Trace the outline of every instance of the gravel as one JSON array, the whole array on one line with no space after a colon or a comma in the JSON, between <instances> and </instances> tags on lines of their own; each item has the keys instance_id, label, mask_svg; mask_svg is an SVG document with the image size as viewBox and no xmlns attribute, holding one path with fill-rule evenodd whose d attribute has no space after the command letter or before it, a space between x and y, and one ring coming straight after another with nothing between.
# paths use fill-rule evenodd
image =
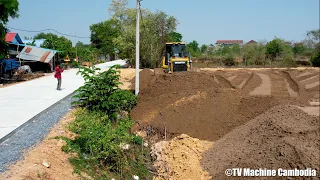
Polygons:
<instances>
[{"instance_id":1,"label":"gravel","mask_svg":"<svg viewBox=\"0 0 320 180\"><path fill-rule=\"evenodd\" d=\"M75 94L70 94L70 95L61 100L45 110L33 118L28 121L23 127L10 137L6 140L0 144L0 173L1 173L7 170L8 166L19 160L23 160L23 152L28 149L36 145L42 141L46 136L51 128L72 108L71 104L72 100L72 96Z\"/></svg>"}]
</instances>

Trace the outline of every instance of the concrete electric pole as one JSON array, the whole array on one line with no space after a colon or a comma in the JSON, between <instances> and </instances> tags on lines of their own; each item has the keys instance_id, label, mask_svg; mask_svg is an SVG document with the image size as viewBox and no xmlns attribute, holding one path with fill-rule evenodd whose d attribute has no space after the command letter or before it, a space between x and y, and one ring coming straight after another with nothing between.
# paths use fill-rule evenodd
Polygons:
<instances>
[{"instance_id":1,"label":"concrete electric pole","mask_svg":"<svg viewBox=\"0 0 320 180\"><path fill-rule=\"evenodd\" d=\"M139 59L140 54L139 50L140 50L140 19L140 0L137 0L136 15L136 68L135 85L135 95L138 95L139 91L139 63L140 65Z\"/></svg>"}]
</instances>

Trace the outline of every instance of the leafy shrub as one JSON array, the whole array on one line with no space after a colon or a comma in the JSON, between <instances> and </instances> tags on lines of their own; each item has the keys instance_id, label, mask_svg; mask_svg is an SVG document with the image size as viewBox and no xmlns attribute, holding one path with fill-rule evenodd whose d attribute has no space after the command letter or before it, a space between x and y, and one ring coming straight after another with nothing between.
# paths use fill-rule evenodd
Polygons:
<instances>
[{"instance_id":1,"label":"leafy shrub","mask_svg":"<svg viewBox=\"0 0 320 180\"><path fill-rule=\"evenodd\" d=\"M119 71L115 69L120 67L118 66L113 66L108 70L97 74L98 68L92 67L87 68L87 67L82 68L83 70L80 69L78 73L81 73L85 80L85 85L81 86L77 91L76 89L77 94L73 97L80 100L73 102L81 107L85 107L91 110L101 111L107 114L110 120L115 120L118 114L121 110L130 111L136 104L136 98L132 92L124 90L122 90L118 87L120 83L119 80L120 78Z\"/></svg>"},{"instance_id":2,"label":"leafy shrub","mask_svg":"<svg viewBox=\"0 0 320 180\"><path fill-rule=\"evenodd\" d=\"M69 126L70 130L78 135L73 139L62 138L68 143L61 149L66 152L76 152L78 156L69 160L75 167L74 172L81 174L83 172L96 179L111 179L110 177L121 179L131 179L133 173L144 179L149 178L149 173L146 167L146 163L150 163L150 157L148 160L148 149L141 146L143 142L142 138L132 135L130 131L133 121L127 116L122 116L123 111L129 111L135 106L137 101L132 92L119 89L119 71L115 69L120 66L113 66L108 70L100 73L96 72L100 69L94 67L82 68L78 72L85 78L85 84L77 90L77 94L73 97L79 100L74 103L82 107L77 110L75 114L76 118Z\"/></svg>"},{"instance_id":3,"label":"leafy shrub","mask_svg":"<svg viewBox=\"0 0 320 180\"><path fill-rule=\"evenodd\" d=\"M224 65L229 66L234 66L235 64L235 60L233 56L229 55L229 56L224 57L222 61Z\"/></svg>"},{"instance_id":4,"label":"leafy shrub","mask_svg":"<svg viewBox=\"0 0 320 180\"><path fill-rule=\"evenodd\" d=\"M71 161L75 166L79 166L79 163L86 163L79 168L79 171L84 171L93 176L96 176L96 172L93 171L93 175L87 172L91 170L87 167L93 166L91 169L96 170L97 168L107 172L114 172L124 174L131 174L135 169L130 165L133 163L140 168L140 172L135 171L141 178L148 174L145 165L144 156L138 156L142 153L141 148L142 141L141 137L130 134L130 129L134 122L128 118L120 120L117 124L114 124L108 120L108 116L101 112L93 111L89 111L83 108L81 108L76 111L76 120L69 125L71 131L77 134L76 138L73 140L65 139L68 145L61 148L66 152L75 152L79 155ZM130 144L129 149L121 148L121 144ZM94 167L93 165L99 165L99 167Z\"/></svg>"},{"instance_id":5,"label":"leafy shrub","mask_svg":"<svg viewBox=\"0 0 320 180\"><path fill-rule=\"evenodd\" d=\"M320 67L320 43L318 43L313 56L310 58L310 62L312 63L312 66L316 67Z\"/></svg>"},{"instance_id":6,"label":"leafy shrub","mask_svg":"<svg viewBox=\"0 0 320 180\"><path fill-rule=\"evenodd\" d=\"M75 61L71 61L70 67L77 68L79 67L79 63Z\"/></svg>"},{"instance_id":7,"label":"leafy shrub","mask_svg":"<svg viewBox=\"0 0 320 180\"><path fill-rule=\"evenodd\" d=\"M276 38L266 44L266 53L271 60L275 60L283 51L285 45L284 40L280 39L281 38Z\"/></svg>"},{"instance_id":8,"label":"leafy shrub","mask_svg":"<svg viewBox=\"0 0 320 180\"><path fill-rule=\"evenodd\" d=\"M133 143L138 145L142 145L143 141L142 137L138 136L133 136L133 140L132 138Z\"/></svg>"},{"instance_id":9,"label":"leafy shrub","mask_svg":"<svg viewBox=\"0 0 320 180\"><path fill-rule=\"evenodd\" d=\"M297 65L295 60L290 56L287 56L283 58L282 62L282 66L287 67L296 67Z\"/></svg>"}]
</instances>

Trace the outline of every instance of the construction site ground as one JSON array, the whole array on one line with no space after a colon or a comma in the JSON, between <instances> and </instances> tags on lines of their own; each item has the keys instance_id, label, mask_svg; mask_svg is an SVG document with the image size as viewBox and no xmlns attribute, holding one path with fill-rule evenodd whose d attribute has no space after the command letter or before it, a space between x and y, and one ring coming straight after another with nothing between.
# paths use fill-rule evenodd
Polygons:
<instances>
[{"instance_id":1,"label":"construction site ground","mask_svg":"<svg viewBox=\"0 0 320 180\"><path fill-rule=\"evenodd\" d=\"M140 72L140 91L137 105L129 115L137 122L131 131L141 136L151 147L154 160L155 179L227 179L225 169L237 167L277 169L292 169L296 168L301 169L311 168L316 169L319 177L320 157L320 128L319 111L320 73L319 68L273 69L238 69L206 68L195 70L191 72L182 72L165 75L161 69L145 69ZM0 175L0 179L10 178L15 179L39 179L59 179L63 177L70 179L77 179L78 177L72 174L73 169L68 160L69 155L64 154L61 150L63 142L49 138L59 135L72 136L65 127L66 122L73 120L72 114L67 114L51 131L47 138L39 144L26 152L24 160L12 165L7 172ZM134 88L134 69L122 69L121 74L122 88ZM49 169L42 165L43 161L50 163Z\"/></svg>"}]
</instances>

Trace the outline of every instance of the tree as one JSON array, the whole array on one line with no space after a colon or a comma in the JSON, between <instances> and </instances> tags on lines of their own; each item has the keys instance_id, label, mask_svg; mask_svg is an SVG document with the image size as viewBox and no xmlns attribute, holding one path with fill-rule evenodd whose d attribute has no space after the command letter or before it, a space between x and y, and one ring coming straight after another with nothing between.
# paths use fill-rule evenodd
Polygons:
<instances>
[{"instance_id":1,"label":"tree","mask_svg":"<svg viewBox=\"0 0 320 180\"><path fill-rule=\"evenodd\" d=\"M3 57L7 54L8 50L8 46L6 42L5 41L5 36L8 31L8 30L5 26L9 20L9 17L13 18L11 19L18 18L19 16L18 12L19 8L19 4L18 0L1 0L0 3L0 58Z\"/></svg>"},{"instance_id":2,"label":"tree","mask_svg":"<svg viewBox=\"0 0 320 180\"><path fill-rule=\"evenodd\" d=\"M92 44L95 48L99 49L102 54L107 55L111 55L115 54L115 44L113 43L113 39L117 37L120 33L120 30L118 20L114 18L107 21L101 22L90 26L91 34L91 40Z\"/></svg>"},{"instance_id":3,"label":"tree","mask_svg":"<svg viewBox=\"0 0 320 180\"><path fill-rule=\"evenodd\" d=\"M267 43L266 48L266 55L273 60L277 57L279 57L281 52L283 51L284 45L285 45L283 40L279 38L276 38L271 41Z\"/></svg>"},{"instance_id":4,"label":"tree","mask_svg":"<svg viewBox=\"0 0 320 180\"><path fill-rule=\"evenodd\" d=\"M140 61L142 67L147 67L151 68L156 67L160 65L162 56L165 49L165 43L171 38L169 34L173 35L176 29L177 21L173 16L170 16L165 13L160 11L152 12L147 9L141 9L141 13L143 18L141 18L140 41ZM126 7L127 1L125 0L113 0L111 6L110 4L109 12L112 16L112 19L116 19L119 25L118 35L113 40L114 45L119 53L119 57L123 59L128 59L130 64L133 65L135 64L135 49L136 19L136 9Z\"/></svg>"},{"instance_id":5,"label":"tree","mask_svg":"<svg viewBox=\"0 0 320 180\"><path fill-rule=\"evenodd\" d=\"M265 55L266 49L263 43L261 42L254 44L247 44L243 45L242 52L243 57L245 60L247 66L248 63L249 62L256 65L264 65L265 63Z\"/></svg>"},{"instance_id":6,"label":"tree","mask_svg":"<svg viewBox=\"0 0 320 180\"><path fill-rule=\"evenodd\" d=\"M51 49L63 51L58 53L58 57L60 58L64 58L68 55L71 58L75 57L75 51L73 47L72 46L72 42L68 39L63 36L60 36L60 37L54 34L50 33L39 33L33 38L36 39L45 39L44 43L41 46L41 47Z\"/></svg>"},{"instance_id":7,"label":"tree","mask_svg":"<svg viewBox=\"0 0 320 180\"><path fill-rule=\"evenodd\" d=\"M296 55L302 55L305 51L306 49L303 43L296 43L292 49L295 56Z\"/></svg>"},{"instance_id":8,"label":"tree","mask_svg":"<svg viewBox=\"0 0 320 180\"><path fill-rule=\"evenodd\" d=\"M232 53L235 55L240 55L241 53L241 48L239 44L236 44L232 45Z\"/></svg>"},{"instance_id":9,"label":"tree","mask_svg":"<svg viewBox=\"0 0 320 180\"><path fill-rule=\"evenodd\" d=\"M320 44L319 42L316 46L313 56L310 58L310 60L312 64L312 66L316 67L320 67Z\"/></svg>"},{"instance_id":10,"label":"tree","mask_svg":"<svg viewBox=\"0 0 320 180\"><path fill-rule=\"evenodd\" d=\"M315 29L317 30L312 30L307 32L307 36L311 39L319 42L320 40L320 29Z\"/></svg>"},{"instance_id":11,"label":"tree","mask_svg":"<svg viewBox=\"0 0 320 180\"><path fill-rule=\"evenodd\" d=\"M208 47L207 45L203 44L200 49L201 49L201 53L205 53L207 51Z\"/></svg>"},{"instance_id":12,"label":"tree","mask_svg":"<svg viewBox=\"0 0 320 180\"><path fill-rule=\"evenodd\" d=\"M30 42L25 45L36 46L35 41L34 39L30 44Z\"/></svg>"},{"instance_id":13,"label":"tree","mask_svg":"<svg viewBox=\"0 0 320 180\"><path fill-rule=\"evenodd\" d=\"M180 33L176 32L172 31L174 32L170 32L168 35L168 41L173 42L181 42L182 41L182 37L183 37Z\"/></svg>"},{"instance_id":14,"label":"tree","mask_svg":"<svg viewBox=\"0 0 320 180\"><path fill-rule=\"evenodd\" d=\"M186 47L188 49L186 50L190 52L192 56L196 56L195 57L200 55L200 50L199 45L197 41L193 40L192 42L188 43Z\"/></svg>"}]
</instances>

